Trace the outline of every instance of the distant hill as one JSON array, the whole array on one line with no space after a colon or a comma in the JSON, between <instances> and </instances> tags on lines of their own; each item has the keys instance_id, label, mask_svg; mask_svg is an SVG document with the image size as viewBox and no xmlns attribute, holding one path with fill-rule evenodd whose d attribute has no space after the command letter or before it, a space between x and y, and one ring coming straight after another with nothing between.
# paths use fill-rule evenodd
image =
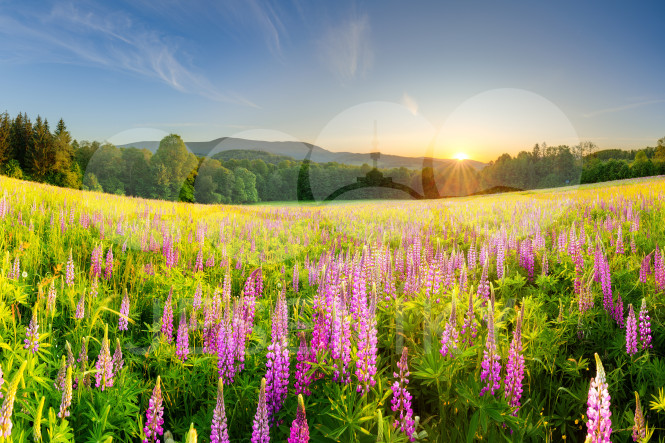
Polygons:
<instances>
[{"instance_id":1,"label":"distant hill","mask_svg":"<svg viewBox=\"0 0 665 443\"><path fill-rule=\"evenodd\" d=\"M295 159L289 156L273 154L268 152L256 150L230 150L228 151L223 151L213 155L212 158L223 161L233 160L255 160L260 159L267 163L276 165L283 161L294 161Z\"/></svg>"},{"instance_id":2,"label":"distant hill","mask_svg":"<svg viewBox=\"0 0 665 443\"><path fill-rule=\"evenodd\" d=\"M234 152L224 159L239 158L230 155L246 155L239 152L244 151L262 151L269 154L291 157L296 160L303 160L311 147L312 151L311 161L320 163L333 162L343 164L360 166L364 163L371 164L372 161L368 153L333 152L312 144L288 141L273 142L224 137L206 142L186 142L189 150L198 156L206 156L215 157L222 152ZM423 157L412 157L382 154L378 162L379 168L395 168L404 167L408 169L421 169L423 165ZM135 147L141 149L145 148L155 153L159 145L159 141L142 141L119 146L123 147ZM432 164L436 168L454 164L458 160L446 159L435 159ZM465 164L471 166L478 171L487 164L473 160L465 160Z\"/></svg>"}]
</instances>

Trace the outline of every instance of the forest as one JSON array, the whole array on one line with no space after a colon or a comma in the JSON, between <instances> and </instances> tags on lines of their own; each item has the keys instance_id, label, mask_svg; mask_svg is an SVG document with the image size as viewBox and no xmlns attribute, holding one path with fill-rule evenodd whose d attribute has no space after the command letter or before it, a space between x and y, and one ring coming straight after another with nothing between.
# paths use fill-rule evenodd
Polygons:
<instances>
[{"instance_id":1,"label":"forest","mask_svg":"<svg viewBox=\"0 0 665 443\"><path fill-rule=\"evenodd\" d=\"M261 202L297 200L298 175L303 163L290 157L258 151L225 151L210 157L198 157L189 151L181 138L174 134L165 137L154 154L146 149L120 148L108 143L74 140L61 118L52 132L47 119L38 116L33 123L26 113L19 113L13 118L6 112L0 115L0 172L6 176L64 187L154 199L215 204L247 204ZM600 150L588 141L573 147L536 144L531 151L521 151L515 156L503 154L479 171L464 162L451 162L433 170L438 192L443 197L462 196L500 187L523 189L545 188L665 174L665 138L661 138L654 147L630 151L614 149ZM309 169L310 184L315 198L321 200L373 170L370 165L355 166L336 163L312 163ZM403 168L379 169L383 176L422 192L422 171ZM409 199L409 195L393 189L370 188L353 191L343 195L342 199Z\"/></svg>"}]
</instances>

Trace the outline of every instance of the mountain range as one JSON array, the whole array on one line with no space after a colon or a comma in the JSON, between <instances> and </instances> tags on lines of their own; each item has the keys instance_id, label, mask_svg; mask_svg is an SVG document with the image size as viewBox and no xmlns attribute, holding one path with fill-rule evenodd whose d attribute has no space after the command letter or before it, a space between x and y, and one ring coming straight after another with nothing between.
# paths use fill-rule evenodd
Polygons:
<instances>
[{"instance_id":1,"label":"mountain range","mask_svg":"<svg viewBox=\"0 0 665 443\"><path fill-rule=\"evenodd\" d=\"M335 152L307 143L288 141L265 141L226 137L216 139L205 142L186 142L188 149L197 156L204 157L212 157L227 151L261 151L276 155L290 157L298 161L304 159L311 147L312 150L311 161L320 163L333 162L350 165L373 164L369 153ZM381 168L395 168L404 167L408 169L419 169L423 167L424 157L413 157L385 154L381 154L377 166ZM134 147L140 149L147 149L154 153L158 148L160 141L141 141L118 146L122 148ZM432 163L435 168L442 167L458 161L453 159L434 159ZM463 160L467 164L478 170L482 169L487 164L473 160Z\"/></svg>"}]
</instances>

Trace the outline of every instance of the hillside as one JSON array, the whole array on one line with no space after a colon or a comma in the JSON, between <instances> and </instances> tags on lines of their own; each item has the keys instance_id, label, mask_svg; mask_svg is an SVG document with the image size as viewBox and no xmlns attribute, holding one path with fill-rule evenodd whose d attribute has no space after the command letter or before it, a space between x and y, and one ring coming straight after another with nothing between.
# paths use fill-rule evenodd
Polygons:
<instances>
[{"instance_id":1,"label":"hillside","mask_svg":"<svg viewBox=\"0 0 665 443\"><path fill-rule=\"evenodd\" d=\"M365 163L371 164L369 153L335 152L317 146L304 143L287 141L273 142L225 137L205 142L185 142L191 152L198 156L206 156L215 157L219 152L238 151L263 151L271 154L291 157L296 160L303 160L311 146L312 150L311 161L319 163L336 162L342 164L359 166ZM423 156L413 157L382 154L379 161L379 168L395 168L404 167L408 169L421 169L423 165ZM123 145L118 147L135 147L140 149L145 148L155 153L159 145L159 141L141 141ZM456 163L458 160L446 159L437 159L433 161L433 167L438 167ZM473 160L464 161L480 171L486 164Z\"/></svg>"}]
</instances>

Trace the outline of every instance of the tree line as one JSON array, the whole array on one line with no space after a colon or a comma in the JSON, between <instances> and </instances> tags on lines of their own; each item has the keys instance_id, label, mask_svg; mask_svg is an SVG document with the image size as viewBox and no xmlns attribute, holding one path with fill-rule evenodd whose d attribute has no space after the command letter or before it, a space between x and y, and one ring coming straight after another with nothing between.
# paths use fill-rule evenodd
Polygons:
<instances>
[{"instance_id":1,"label":"tree line","mask_svg":"<svg viewBox=\"0 0 665 443\"><path fill-rule=\"evenodd\" d=\"M258 151L225 151L210 157L198 157L189 151L181 138L173 133L162 139L155 153L146 149L122 148L106 143L73 140L62 118L51 132L48 121L38 116L33 123L24 112L11 119L6 112L0 115L0 172L7 176L65 187L155 199L218 204L239 204L274 201L296 201L298 194L298 178L302 162L289 157ZM657 146L635 151L609 150L599 151L591 142L584 142L574 147L536 144L530 152L523 151L514 156L503 154L479 171L464 162L448 162L435 168L433 176L441 196L467 195L496 187L527 189L543 188L661 174L665 174L665 137L657 141ZM321 200L368 173L372 168L366 164L359 166L334 163L313 163L309 165L309 184L316 199ZM422 171L402 167L378 170L386 177L422 193ZM351 191L342 199L411 198L406 194L395 189L368 188Z\"/></svg>"},{"instance_id":2,"label":"tree line","mask_svg":"<svg viewBox=\"0 0 665 443\"><path fill-rule=\"evenodd\" d=\"M545 143L535 145L531 151L521 151L515 156L504 154L488 164L480 173L481 187L505 186L522 189L546 188L576 184L592 183L665 174L665 136L657 141L657 147L649 147L639 150L626 151L617 149L599 150L592 142L583 142L572 148L566 145L549 146Z\"/></svg>"}]
</instances>

